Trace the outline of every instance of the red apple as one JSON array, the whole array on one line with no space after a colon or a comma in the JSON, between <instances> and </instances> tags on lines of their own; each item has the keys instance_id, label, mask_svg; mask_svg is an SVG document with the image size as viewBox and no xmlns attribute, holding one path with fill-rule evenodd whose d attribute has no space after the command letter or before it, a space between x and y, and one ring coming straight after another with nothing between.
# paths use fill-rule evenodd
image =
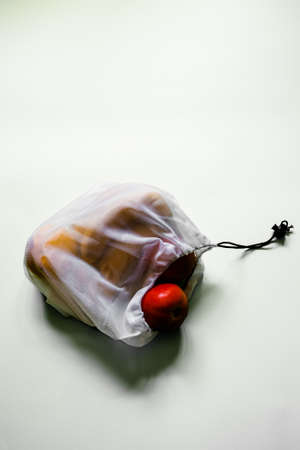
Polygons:
<instances>
[{"instance_id":1,"label":"red apple","mask_svg":"<svg viewBox=\"0 0 300 450\"><path fill-rule=\"evenodd\" d=\"M180 327L187 315L188 311L188 300L186 295L182 289L177 285L169 283L156 285L147 292L144 296L141 304L145 320L153 330L162 331L172 331Z\"/></svg>"}]
</instances>

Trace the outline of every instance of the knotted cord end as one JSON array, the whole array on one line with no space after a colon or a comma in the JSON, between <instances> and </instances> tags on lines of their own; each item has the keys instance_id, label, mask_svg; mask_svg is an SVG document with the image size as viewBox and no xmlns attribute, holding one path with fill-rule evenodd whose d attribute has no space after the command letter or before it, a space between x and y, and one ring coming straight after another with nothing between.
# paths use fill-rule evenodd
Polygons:
<instances>
[{"instance_id":1,"label":"knotted cord end","mask_svg":"<svg viewBox=\"0 0 300 450\"><path fill-rule=\"evenodd\" d=\"M273 236L277 239L283 239L287 234L291 232L291 228L292 229L295 227L292 225L288 225L288 221L286 220L282 220L279 226L276 224L273 225L272 230L274 231Z\"/></svg>"}]
</instances>

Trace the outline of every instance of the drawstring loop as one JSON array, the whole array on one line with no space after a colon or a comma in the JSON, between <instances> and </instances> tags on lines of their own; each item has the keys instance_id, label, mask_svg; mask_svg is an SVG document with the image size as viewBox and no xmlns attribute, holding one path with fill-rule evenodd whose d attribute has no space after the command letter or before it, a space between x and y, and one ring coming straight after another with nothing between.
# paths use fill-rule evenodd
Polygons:
<instances>
[{"instance_id":1,"label":"drawstring loop","mask_svg":"<svg viewBox=\"0 0 300 450\"><path fill-rule=\"evenodd\" d=\"M227 248L234 249L258 249L266 246L278 240L284 240L285 236L289 234L294 227L293 225L289 225L287 220L282 220L279 226L274 224L272 228L273 232L272 236L267 240L259 243L247 245L239 244L233 242L227 241L223 241L216 244L217 247Z\"/></svg>"}]
</instances>

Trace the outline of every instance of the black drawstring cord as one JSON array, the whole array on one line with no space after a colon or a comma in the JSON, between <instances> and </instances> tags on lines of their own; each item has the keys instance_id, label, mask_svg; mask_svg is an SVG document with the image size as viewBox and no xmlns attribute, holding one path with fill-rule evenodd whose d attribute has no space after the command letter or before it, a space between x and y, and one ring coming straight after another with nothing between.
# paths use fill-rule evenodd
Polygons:
<instances>
[{"instance_id":1,"label":"black drawstring cord","mask_svg":"<svg viewBox=\"0 0 300 450\"><path fill-rule=\"evenodd\" d=\"M273 232L272 236L266 241L254 244L247 245L237 244L233 242L227 241L220 242L215 245L218 247L236 249L258 249L266 246L278 240L283 239L286 235L290 233L292 228L294 228L293 225L288 225L288 220L283 220L278 227L275 223L272 228Z\"/></svg>"}]
</instances>

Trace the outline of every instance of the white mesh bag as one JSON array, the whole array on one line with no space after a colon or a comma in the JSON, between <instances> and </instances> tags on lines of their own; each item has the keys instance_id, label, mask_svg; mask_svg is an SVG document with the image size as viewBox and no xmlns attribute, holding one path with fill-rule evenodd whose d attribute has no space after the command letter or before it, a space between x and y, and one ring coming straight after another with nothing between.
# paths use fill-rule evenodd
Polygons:
<instances>
[{"instance_id":1,"label":"white mesh bag","mask_svg":"<svg viewBox=\"0 0 300 450\"><path fill-rule=\"evenodd\" d=\"M214 246L198 229L185 214L171 195L157 188L148 185L133 183L121 184L106 184L94 188L65 207L37 228L27 242L24 261L26 274L29 278L46 297L46 301L64 315L74 317L91 326L95 327L115 340L120 340L130 345L140 347L151 341L158 334L150 328L144 319L141 307L141 301L144 295L156 282L166 269L186 255L194 254L195 263L184 284L184 289L189 300L196 284L202 276L203 266L200 258L202 253Z\"/></svg>"}]
</instances>

